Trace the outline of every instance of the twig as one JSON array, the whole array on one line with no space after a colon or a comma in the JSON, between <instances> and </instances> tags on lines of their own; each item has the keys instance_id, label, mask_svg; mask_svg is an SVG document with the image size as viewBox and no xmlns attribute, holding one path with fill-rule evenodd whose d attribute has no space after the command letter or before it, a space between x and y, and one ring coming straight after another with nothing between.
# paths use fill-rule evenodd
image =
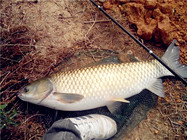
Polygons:
<instances>
[{"instance_id":1,"label":"twig","mask_svg":"<svg viewBox=\"0 0 187 140\"><path fill-rule=\"evenodd\" d=\"M35 140L36 136L40 137L44 136L40 134L37 134L28 139L31 140L34 138Z\"/></svg>"},{"instance_id":2,"label":"twig","mask_svg":"<svg viewBox=\"0 0 187 140\"><path fill-rule=\"evenodd\" d=\"M169 117L168 118L168 119L171 125L173 132L175 132L174 129L173 123Z\"/></svg>"},{"instance_id":3,"label":"twig","mask_svg":"<svg viewBox=\"0 0 187 140\"><path fill-rule=\"evenodd\" d=\"M45 116L42 114L36 114L34 115L33 115L26 119L21 125L25 124L28 120L36 116Z\"/></svg>"},{"instance_id":4,"label":"twig","mask_svg":"<svg viewBox=\"0 0 187 140\"><path fill-rule=\"evenodd\" d=\"M85 35L86 38L88 34L91 30L95 24L96 22L96 20L95 20Z\"/></svg>"},{"instance_id":5,"label":"twig","mask_svg":"<svg viewBox=\"0 0 187 140\"><path fill-rule=\"evenodd\" d=\"M27 45L28 44L22 44L18 43L20 44L6 44L0 45L0 47L5 46L17 46L15 45L22 46L32 46L41 47L45 47L47 46L43 46L31 44Z\"/></svg>"},{"instance_id":6,"label":"twig","mask_svg":"<svg viewBox=\"0 0 187 140\"><path fill-rule=\"evenodd\" d=\"M84 24L95 23L108 22L112 21L110 20L99 20L95 21L85 21L83 22Z\"/></svg>"},{"instance_id":7,"label":"twig","mask_svg":"<svg viewBox=\"0 0 187 140\"><path fill-rule=\"evenodd\" d=\"M14 101L17 97L15 95L12 95L11 97L7 98L10 99L9 101L2 101L2 102L0 102L0 104L8 104ZM12 99L10 99L12 97ZM13 97L12 96L13 96ZM7 99L6 100L7 100Z\"/></svg>"},{"instance_id":8,"label":"twig","mask_svg":"<svg viewBox=\"0 0 187 140\"><path fill-rule=\"evenodd\" d=\"M87 36L95 24L95 23L94 21L85 35L85 46L87 46L86 42L89 41L90 41L88 37ZM96 18L93 20L96 21Z\"/></svg>"},{"instance_id":9,"label":"twig","mask_svg":"<svg viewBox=\"0 0 187 140\"><path fill-rule=\"evenodd\" d=\"M2 59L8 60L16 62L20 62L19 61L8 58L4 57L0 57Z\"/></svg>"},{"instance_id":10,"label":"twig","mask_svg":"<svg viewBox=\"0 0 187 140\"><path fill-rule=\"evenodd\" d=\"M8 71L8 72L0 83L0 86L2 84L10 73L10 71Z\"/></svg>"}]
</instances>

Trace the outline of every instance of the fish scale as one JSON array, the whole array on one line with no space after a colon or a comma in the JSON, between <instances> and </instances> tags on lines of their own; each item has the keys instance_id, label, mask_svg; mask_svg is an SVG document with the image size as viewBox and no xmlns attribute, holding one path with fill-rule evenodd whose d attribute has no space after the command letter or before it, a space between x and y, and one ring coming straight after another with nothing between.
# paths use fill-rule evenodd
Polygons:
<instances>
[{"instance_id":1,"label":"fish scale","mask_svg":"<svg viewBox=\"0 0 187 140\"><path fill-rule=\"evenodd\" d=\"M54 85L56 85L58 91L65 93L76 93L84 95L86 97L93 97L94 99L95 95L93 94L100 94L101 97L102 95L103 94L110 93L112 97L112 95L121 95L125 94L122 92L129 92L128 90L134 86L137 86L136 89L141 89L142 86L149 83L153 77L159 78L158 77L163 74L159 72L155 67L161 67L160 69L164 70L166 72L164 73L169 73L166 69L155 60L154 60L150 62L140 62L121 64L116 64L102 65L89 68L83 68L78 70L74 70L66 72L63 72L57 73L51 76L50 79ZM60 78L57 77L62 77ZM108 91L113 91L111 92ZM135 94L137 93L132 93Z\"/></svg>"}]
</instances>

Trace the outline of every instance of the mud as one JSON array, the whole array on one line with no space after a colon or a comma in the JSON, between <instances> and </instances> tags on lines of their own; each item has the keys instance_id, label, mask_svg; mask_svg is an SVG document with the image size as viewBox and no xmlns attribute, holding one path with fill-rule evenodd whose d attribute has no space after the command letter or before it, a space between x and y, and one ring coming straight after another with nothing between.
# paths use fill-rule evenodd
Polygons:
<instances>
[{"instance_id":1,"label":"mud","mask_svg":"<svg viewBox=\"0 0 187 140\"><path fill-rule=\"evenodd\" d=\"M167 0L144 0L146 1L140 0L120 0L116 1L110 0L106 0L102 3L100 0L102 6L107 10L110 10L117 11L116 9L120 10L122 14L123 13L128 17L128 21L132 24L136 26L136 28L138 36L145 40L150 40L155 42L155 45L160 46L162 42L166 47L170 44L173 39L177 39L179 43L178 45L181 47L181 55L183 60L182 61L186 63L187 53L186 45L187 39L187 33L186 35L187 29L186 22L187 16L185 7L187 6L187 3L183 1Z\"/></svg>"}]
</instances>

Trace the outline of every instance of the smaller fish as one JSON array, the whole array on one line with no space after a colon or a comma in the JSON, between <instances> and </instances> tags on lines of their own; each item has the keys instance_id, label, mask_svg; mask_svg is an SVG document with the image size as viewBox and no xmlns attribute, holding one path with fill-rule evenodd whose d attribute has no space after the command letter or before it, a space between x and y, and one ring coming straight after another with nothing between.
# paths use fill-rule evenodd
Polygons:
<instances>
[{"instance_id":1,"label":"smaller fish","mask_svg":"<svg viewBox=\"0 0 187 140\"><path fill-rule=\"evenodd\" d=\"M72 118L68 118L61 120L59 120L53 124L45 134L44 133L43 140L54 140L52 139L59 140L63 140L61 139L68 140L92 140L105 140L110 138L116 134L117 132L117 126L116 122L112 119L104 115L96 114L91 114L89 115Z\"/></svg>"}]
</instances>

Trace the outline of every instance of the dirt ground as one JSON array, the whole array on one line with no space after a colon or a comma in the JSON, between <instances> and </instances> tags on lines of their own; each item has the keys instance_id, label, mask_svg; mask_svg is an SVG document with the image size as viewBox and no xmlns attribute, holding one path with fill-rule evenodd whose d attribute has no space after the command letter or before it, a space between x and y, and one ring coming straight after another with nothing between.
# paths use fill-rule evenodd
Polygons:
<instances>
[{"instance_id":1,"label":"dirt ground","mask_svg":"<svg viewBox=\"0 0 187 140\"><path fill-rule=\"evenodd\" d=\"M82 67L107 57L112 56L117 56L124 62L129 62L129 54L133 55L141 61L154 58L148 56L150 55L138 45L127 35L123 32L88 1L71 1L65 0L61 1L37 0L14 0L10 1L2 0L0 3L0 9L1 17L0 21L1 41L1 80L0 84L1 88L1 124L5 125L1 128L1 139L41 139L46 129L45 123L50 124L53 110L23 102L16 97L16 92L25 85L62 69L65 70ZM187 14L186 9L187 4L185 1L167 0L153 0L149 2L132 0L97 0L98 4L103 5L106 11L154 52L160 57L163 55L169 43L176 38L181 49L180 60L183 64L187 64L186 31ZM165 78L163 83L166 96L165 98L159 98L157 105L147 114L147 118L140 123L133 131L126 135L123 139L136 140L161 139L171 140L175 139L184 140L187 136L187 87L179 81L174 78ZM3 104L7 104L6 108L2 109Z\"/></svg>"}]
</instances>

